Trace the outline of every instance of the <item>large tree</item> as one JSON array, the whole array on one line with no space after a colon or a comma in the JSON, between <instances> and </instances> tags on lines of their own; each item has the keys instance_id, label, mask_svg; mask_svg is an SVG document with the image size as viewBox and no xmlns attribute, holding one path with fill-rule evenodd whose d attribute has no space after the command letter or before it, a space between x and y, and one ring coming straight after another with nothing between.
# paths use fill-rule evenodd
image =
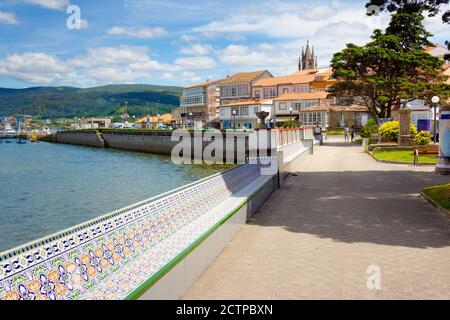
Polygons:
<instances>
[{"instance_id":1,"label":"large tree","mask_svg":"<svg viewBox=\"0 0 450 320\"><path fill-rule=\"evenodd\" d=\"M440 13L443 6L450 3L450 0L370 0L366 5L367 9L371 6L376 6L382 11L387 11L393 13L414 13L425 14L430 17L434 17ZM446 10L442 15L443 23L450 24L450 10ZM376 14L377 10L373 11L369 11L368 15ZM450 42L447 40L446 44L450 51ZM450 59L450 54L444 58Z\"/></svg>"},{"instance_id":2,"label":"large tree","mask_svg":"<svg viewBox=\"0 0 450 320\"><path fill-rule=\"evenodd\" d=\"M371 42L362 47L349 43L344 50L335 54L331 64L334 70L334 76L340 81L331 88L331 96L340 97L357 97L361 103L366 105L374 118L390 118L393 110L400 108L402 100L407 99L411 100L425 97L429 93L435 90L435 86L442 83L444 79L441 74L443 61L424 52L423 47L431 45L428 38L432 35L427 32L422 23L424 18L421 14L401 12L393 14L389 26L385 31L375 30Z\"/></svg>"}]
</instances>

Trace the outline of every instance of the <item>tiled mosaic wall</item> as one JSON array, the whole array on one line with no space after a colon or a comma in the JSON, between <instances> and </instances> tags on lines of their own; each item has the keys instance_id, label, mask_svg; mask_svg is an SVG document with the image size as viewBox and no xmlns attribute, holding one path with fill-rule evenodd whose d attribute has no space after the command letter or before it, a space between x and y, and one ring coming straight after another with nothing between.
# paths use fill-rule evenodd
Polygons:
<instances>
[{"instance_id":1,"label":"tiled mosaic wall","mask_svg":"<svg viewBox=\"0 0 450 320\"><path fill-rule=\"evenodd\" d=\"M245 201L247 196L261 187L262 179L258 165L248 164L169 194L111 214L34 244L0 255L0 300L69 300L92 299L124 299L130 296L137 288L150 279L192 243L234 209Z\"/></svg>"}]
</instances>

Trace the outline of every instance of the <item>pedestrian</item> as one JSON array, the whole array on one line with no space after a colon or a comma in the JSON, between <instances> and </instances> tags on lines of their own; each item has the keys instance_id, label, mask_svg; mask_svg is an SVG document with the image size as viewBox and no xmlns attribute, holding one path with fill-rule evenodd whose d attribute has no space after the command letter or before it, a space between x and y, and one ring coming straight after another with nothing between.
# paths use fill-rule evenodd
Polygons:
<instances>
[{"instance_id":1,"label":"pedestrian","mask_svg":"<svg viewBox=\"0 0 450 320\"><path fill-rule=\"evenodd\" d=\"M353 143L354 142L355 134L355 130L354 126L352 126L351 133L351 142Z\"/></svg>"},{"instance_id":2,"label":"pedestrian","mask_svg":"<svg viewBox=\"0 0 450 320\"><path fill-rule=\"evenodd\" d=\"M345 126L344 131L345 142L348 142L349 140L349 129L350 128L346 127Z\"/></svg>"}]
</instances>

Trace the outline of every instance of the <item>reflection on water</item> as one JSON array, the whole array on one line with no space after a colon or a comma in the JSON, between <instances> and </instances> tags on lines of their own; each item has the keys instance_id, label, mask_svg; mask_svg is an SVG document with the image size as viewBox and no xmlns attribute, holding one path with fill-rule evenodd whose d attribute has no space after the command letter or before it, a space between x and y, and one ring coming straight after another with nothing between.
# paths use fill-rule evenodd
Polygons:
<instances>
[{"instance_id":1,"label":"reflection on water","mask_svg":"<svg viewBox=\"0 0 450 320\"><path fill-rule=\"evenodd\" d=\"M0 147L0 252L37 239L129 205L171 190L227 169L227 166L177 166L172 163L170 157L138 153L45 143L20 145L2 143Z\"/></svg>"}]
</instances>

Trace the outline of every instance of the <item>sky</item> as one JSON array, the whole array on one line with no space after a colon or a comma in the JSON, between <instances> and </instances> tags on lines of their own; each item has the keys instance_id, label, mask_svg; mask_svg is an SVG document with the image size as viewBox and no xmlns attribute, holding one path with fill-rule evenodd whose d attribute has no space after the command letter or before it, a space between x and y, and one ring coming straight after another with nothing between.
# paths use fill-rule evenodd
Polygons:
<instances>
[{"instance_id":1,"label":"sky","mask_svg":"<svg viewBox=\"0 0 450 320\"><path fill-rule=\"evenodd\" d=\"M385 13L370 17L366 15L365 0L155 0L0 0L0 87L21 88L36 86L65 86L88 87L112 84L135 83L186 86L202 82L208 79L220 79L239 71L269 70L274 75L286 75L296 71L301 48L309 40L314 45L320 66L328 66L333 54L345 47L346 43L364 44L369 40L373 29L386 27L390 17ZM450 38L450 26L443 24L439 16L426 19L426 26L434 35L433 42L442 44Z\"/></svg>"}]
</instances>

